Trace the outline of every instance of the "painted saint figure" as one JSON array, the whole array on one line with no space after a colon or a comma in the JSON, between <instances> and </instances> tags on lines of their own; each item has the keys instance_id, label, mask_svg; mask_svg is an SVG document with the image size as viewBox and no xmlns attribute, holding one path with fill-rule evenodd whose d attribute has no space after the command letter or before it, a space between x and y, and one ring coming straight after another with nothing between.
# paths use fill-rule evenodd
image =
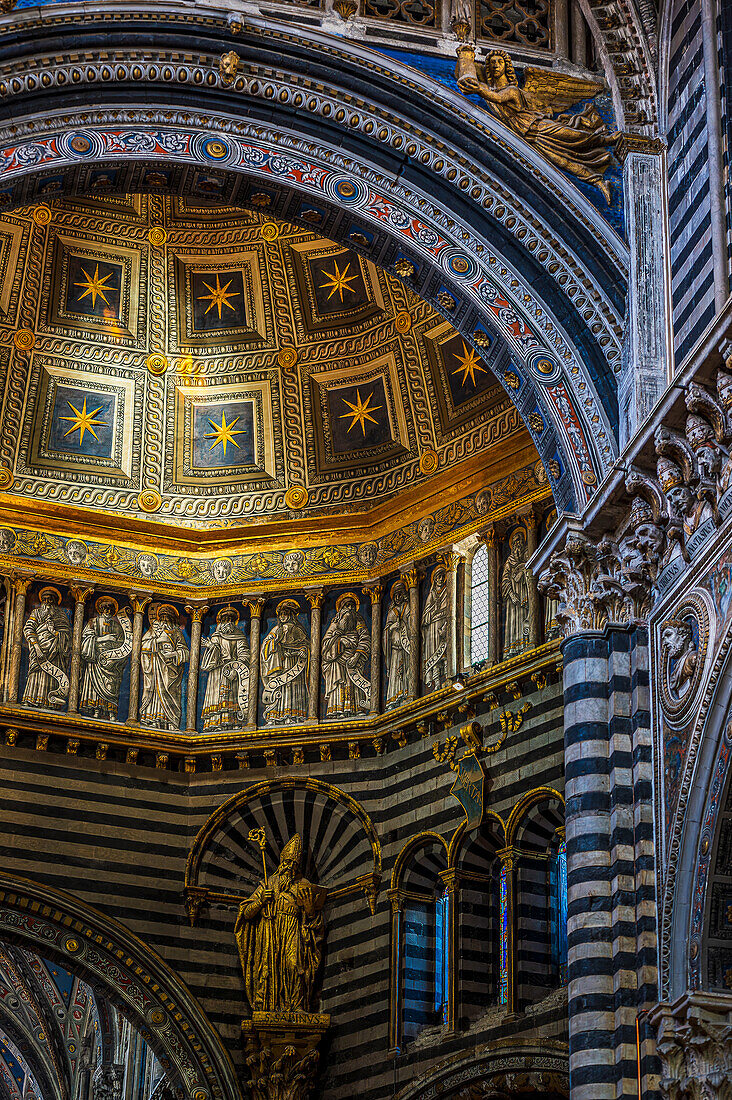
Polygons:
<instances>
[{"instance_id":1,"label":"painted saint figure","mask_svg":"<svg viewBox=\"0 0 732 1100\"><path fill-rule=\"evenodd\" d=\"M437 690L447 681L449 601L446 569L440 565L433 570L430 589L422 614L422 643L424 688L426 692Z\"/></svg>"},{"instance_id":2,"label":"painted saint figure","mask_svg":"<svg viewBox=\"0 0 732 1100\"><path fill-rule=\"evenodd\" d=\"M364 674L371 650L371 638L364 619L359 613L360 601L353 592L340 595L336 602L336 615L324 634L322 646L322 664L325 683L326 707L325 718L348 718L368 712L370 705L370 682Z\"/></svg>"},{"instance_id":3,"label":"painted saint figure","mask_svg":"<svg viewBox=\"0 0 732 1100\"><path fill-rule=\"evenodd\" d=\"M263 683L264 720L269 724L288 724L306 721L308 712L308 682L310 651L310 642L305 631L298 621L299 605L293 599L284 599L276 606L277 621L262 643L260 664Z\"/></svg>"},{"instance_id":4,"label":"painted saint figure","mask_svg":"<svg viewBox=\"0 0 732 1100\"><path fill-rule=\"evenodd\" d=\"M406 584L398 579L392 586L390 594L391 602L383 632L382 643L385 660L386 690L385 710L394 709L409 699L409 656L412 644L411 633L411 620L408 590Z\"/></svg>"},{"instance_id":5,"label":"painted saint figure","mask_svg":"<svg viewBox=\"0 0 732 1100\"><path fill-rule=\"evenodd\" d=\"M326 892L312 884L299 873L302 849L301 837L295 834L282 851L278 870L269 880L268 884L260 883L252 896L240 906L235 926L235 931L248 999L253 1011L280 1012L313 1012L316 981L321 962L324 925L322 910Z\"/></svg>"},{"instance_id":6,"label":"painted saint figure","mask_svg":"<svg viewBox=\"0 0 732 1100\"><path fill-rule=\"evenodd\" d=\"M141 665L143 689L139 712L140 724L160 729L176 730L180 728L182 713L182 681L189 650L179 624L178 611L171 605L166 604L158 605L152 604L148 613L150 628L143 637L141 651Z\"/></svg>"},{"instance_id":7,"label":"painted saint figure","mask_svg":"<svg viewBox=\"0 0 732 1100\"><path fill-rule=\"evenodd\" d=\"M530 596L531 574L526 561L527 553L526 535L523 528L518 528L511 534L509 542L510 552L503 569L501 581L502 596L505 603L505 617L503 655L504 660L526 649L530 642Z\"/></svg>"},{"instance_id":8,"label":"painted saint figure","mask_svg":"<svg viewBox=\"0 0 732 1100\"><path fill-rule=\"evenodd\" d=\"M29 647L28 673L21 704L57 710L62 710L66 703L69 689L68 666L71 644L71 629L68 615L60 606L62 597L60 591L53 587L44 587L39 594L40 605L31 611L22 631Z\"/></svg>"},{"instance_id":9,"label":"painted saint figure","mask_svg":"<svg viewBox=\"0 0 732 1100\"><path fill-rule=\"evenodd\" d=\"M233 606L226 606L219 611L216 618L216 628L208 639L204 639L200 668L208 673L202 713L204 730L238 729L246 722L249 694L250 648L244 631L238 626L239 614Z\"/></svg>"},{"instance_id":10,"label":"painted saint figure","mask_svg":"<svg viewBox=\"0 0 732 1100\"><path fill-rule=\"evenodd\" d=\"M83 670L79 709L82 714L99 719L116 720L120 690L125 665L132 651L132 628L126 608L119 612L116 600L109 596L102 596L96 601L95 608L97 615L85 626L82 634L81 651Z\"/></svg>"}]
</instances>

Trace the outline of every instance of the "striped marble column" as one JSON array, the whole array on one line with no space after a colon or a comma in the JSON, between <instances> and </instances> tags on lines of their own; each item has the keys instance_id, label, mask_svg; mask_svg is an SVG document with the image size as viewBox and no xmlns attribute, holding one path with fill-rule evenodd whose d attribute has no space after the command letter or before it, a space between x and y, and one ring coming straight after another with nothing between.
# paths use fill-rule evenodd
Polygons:
<instances>
[{"instance_id":1,"label":"striped marble column","mask_svg":"<svg viewBox=\"0 0 732 1100\"><path fill-rule=\"evenodd\" d=\"M651 759L647 628L643 625L632 624L572 634L563 642L564 676L566 813L568 905L568 997L571 1100L614 1100L618 1096L637 1096L638 1064L636 1018L656 1001L656 935L652 824ZM640 1049L643 1095L648 1098L658 1086L653 1050L645 1043Z\"/></svg>"}]
</instances>

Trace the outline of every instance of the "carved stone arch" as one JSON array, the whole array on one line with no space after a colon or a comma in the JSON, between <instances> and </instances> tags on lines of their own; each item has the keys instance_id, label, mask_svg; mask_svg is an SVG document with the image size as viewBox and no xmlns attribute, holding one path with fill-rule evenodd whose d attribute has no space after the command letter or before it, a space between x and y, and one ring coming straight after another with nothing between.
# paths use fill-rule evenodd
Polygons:
<instances>
[{"instance_id":1,"label":"carved stone arch","mask_svg":"<svg viewBox=\"0 0 732 1100\"><path fill-rule=\"evenodd\" d=\"M448 845L441 835L432 831L425 831L409 839L398 854L392 873L391 882L391 890L398 890L402 888L405 873L413 856L421 849L433 845L444 852L445 862L445 867L448 868Z\"/></svg>"},{"instance_id":2,"label":"carved stone arch","mask_svg":"<svg viewBox=\"0 0 732 1100\"><path fill-rule=\"evenodd\" d=\"M619 128L645 136L654 136L658 133L659 107L657 76L658 50L657 17L653 0L639 0L638 5L632 0L578 0L593 37L600 60L611 88Z\"/></svg>"},{"instance_id":3,"label":"carved stone arch","mask_svg":"<svg viewBox=\"0 0 732 1100\"><path fill-rule=\"evenodd\" d=\"M516 840L518 831L531 808L541 802L557 800L564 809L565 801L563 795L552 787L542 786L532 790L520 798L513 808L506 823L506 840L508 845L514 844Z\"/></svg>"},{"instance_id":4,"label":"carved stone arch","mask_svg":"<svg viewBox=\"0 0 732 1100\"><path fill-rule=\"evenodd\" d=\"M716 690L710 702L696 755L693 779L689 789L685 813L685 824L664 903L665 926L662 930L661 955L664 997L673 1001L687 991L707 988L704 934L711 903L709 884L712 862L717 849L718 824L725 794L728 789L732 754L732 721L729 708L729 678L732 667L732 652L726 650L726 661L716 683Z\"/></svg>"},{"instance_id":5,"label":"carved stone arch","mask_svg":"<svg viewBox=\"0 0 732 1100\"><path fill-rule=\"evenodd\" d=\"M462 851L468 843L472 833L476 831L468 828L467 822L463 821L456 829L449 843L448 850L448 866L451 870L458 866ZM490 810L485 810L483 820L494 823L505 845L506 842L506 824L498 813Z\"/></svg>"},{"instance_id":6,"label":"carved stone arch","mask_svg":"<svg viewBox=\"0 0 732 1100\"><path fill-rule=\"evenodd\" d=\"M63 1090L51 1063L42 1050L36 1036L21 1024L16 1014L5 1003L0 1003L0 1032L4 1032L23 1056L31 1073L42 1091L44 1100L68 1100L68 1089Z\"/></svg>"},{"instance_id":7,"label":"carved stone arch","mask_svg":"<svg viewBox=\"0 0 732 1100\"><path fill-rule=\"evenodd\" d=\"M51 81L53 105L43 119L22 120L28 65L6 84L13 107L14 131L0 136L6 146L0 189L10 204L43 200L42 186L49 173L63 173L65 189L85 191L88 174L99 163L118 175L121 190L147 191L146 176L165 163L173 193L193 193L202 168L220 183L220 201L243 206L255 193L266 192L270 215L296 222L303 213L323 215L317 231L354 247L353 226L373 239L364 252L389 271L402 256L414 264L410 286L444 313L467 341L486 326L507 341L521 383L517 391L499 377L528 426L545 467L561 471L552 485L559 508L581 507L611 466L615 453L613 408L617 390L613 370L619 362L627 249L585 198L565 178L483 112L448 89L361 46L254 20L246 41L230 42L224 23L201 43L203 69L189 66L165 86L165 111L150 109L146 71L133 77L130 63L79 67L79 80L94 79L99 103L113 103L124 94L125 106L101 108L94 130L82 115L53 113L70 107L71 101L55 81L69 30L58 27L58 48L42 70ZM247 54L247 74L227 85L217 76L217 57L227 43ZM310 109L297 89L307 58L311 90L313 65L323 83ZM104 47L122 46L129 31L117 17ZM256 73L276 38L279 58L266 79ZM22 16L13 22L26 27L25 57L33 49L34 21ZM198 119L190 107L210 95L210 112ZM74 24L74 49L80 49L87 26ZM166 27L161 23L158 61L164 61ZM183 11L166 15L167 22L192 18ZM534 191L535 208L526 208L526 196ZM303 101L294 123L295 95Z\"/></svg>"},{"instance_id":8,"label":"carved stone arch","mask_svg":"<svg viewBox=\"0 0 732 1100\"><path fill-rule=\"evenodd\" d=\"M453 1058L427 1071L412 1081L397 1093L394 1100L431 1100L439 1096L441 1100L461 1100L465 1097L473 1098L469 1090L475 1086L475 1097L498 1095L508 1098L513 1095L540 1094L557 1098L569 1096L568 1044L555 1040L524 1040L509 1038L496 1041L478 1053L474 1051L457 1058Z\"/></svg>"},{"instance_id":9,"label":"carved stone arch","mask_svg":"<svg viewBox=\"0 0 732 1100\"><path fill-rule=\"evenodd\" d=\"M185 880L189 911L204 901L229 903L238 896L248 896L262 877L262 854L258 846L248 839L250 830L264 828L267 844L264 854L270 873L276 871L281 850L294 833L299 833L303 843L303 872L328 890L329 902L360 893L367 897L373 911L381 878L381 845L371 820L361 805L339 788L317 779L284 778L254 784L226 801L199 830L188 858Z\"/></svg>"},{"instance_id":10,"label":"carved stone arch","mask_svg":"<svg viewBox=\"0 0 732 1100\"><path fill-rule=\"evenodd\" d=\"M67 894L42 884L0 873L0 941L20 945L54 960L108 998L130 1021L155 1052L168 1077L181 1089L185 1100L234 1100L240 1096L235 1070L219 1038L188 989L161 958L121 924Z\"/></svg>"},{"instance_id":11,"label":"carved stone arch","mask_svg":"<svg viewBox=\"0 0 732 1100\"><path fill-rule=\"evenodd\" d=\"M28 1002L41 1022L50 1051L59 1076L62 1094L70 1096L72 1079L70 1062L62 1028L47 995L25 952L17 948L9 948L7 954L15 967L19 978L23 985Z\"/></svg>"}]
</instances>

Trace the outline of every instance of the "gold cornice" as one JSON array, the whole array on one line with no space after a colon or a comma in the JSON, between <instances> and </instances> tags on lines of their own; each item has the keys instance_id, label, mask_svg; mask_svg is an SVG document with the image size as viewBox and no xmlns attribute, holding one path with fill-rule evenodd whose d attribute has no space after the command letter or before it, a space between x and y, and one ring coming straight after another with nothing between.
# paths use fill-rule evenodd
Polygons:
<instances>
[{"instance_id":1,"label":"gold cornice","mask_svg":"<svg viewBox=\"0 0 732 1100\"><path fill-rule=\"evenodd\" d=\"M399 492L369 509L352 513L309 515L296 519L249 519L236 527L191 528L176 526L175 516L166 522L157 517L127 516L100 510L34 500L10 493L0 493L0 526L20 525L24 528L63 537L94 539L137 550L150 549L178 554L217 557L224 553L256 553L264 548L268 551L331 545L335 542L354 543L376 541L436 510L489 487L500 477L505 477L539 460L527 432L520 432L479 454L442 471L430 480ZM521 498L521 504L551 495L548 487ZM478 527L506 512L505 508L480 519ZM514 511L520 502L513 500L507 510Z\"/></svg>"}]
</instances>

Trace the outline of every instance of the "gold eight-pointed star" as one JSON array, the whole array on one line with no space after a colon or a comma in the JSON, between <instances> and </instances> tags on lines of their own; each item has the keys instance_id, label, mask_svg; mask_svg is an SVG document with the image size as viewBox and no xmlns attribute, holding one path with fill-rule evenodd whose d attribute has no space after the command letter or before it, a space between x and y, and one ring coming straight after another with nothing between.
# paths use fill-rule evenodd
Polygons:
<instances>
[{"instance_id":1,"label":"gold eight-pointed star","mask_svg":"<svg viewBox=\"0 0 732 1100\"><path fill-rule=\"evenodd\" d=\"M237 417L227 425L224 411L221 418L221 422L218 426L209 418L209 423L214 431L205 434L204 438L213 438L213 442L209 447L209 451L213 450L216 446L221 445L224 457L226 454L226 448L229 443L239 449L241 448L234 438L234 436L246 433L242 430L235 430L234 427L241 417Z\"/></svg>"},{"instance_id":2,"label":"gold eight-pointed star","mask_svg":"<svg viewBox=\"0 0 732 1100\"><path fill-rule=\"evenodd\" d=\"M488 373L480 364L480 358L474 349L467 347L463 340L463 355L455 353L455 358L461 365L451 373L454 375L462 374L460 381L461 386L465 384L469 376L474 387L476 385L475 372Z\"/></svg>"},{"instance_id":3,"label":"gold eight-pointed star","mask_svg":"<svg viewBox=\"0 0 732 1100\"><path fill-rule=\"evenodd\" d=\"M240 296L240 292L234 291L229 292L228 289L233 281L233 277L222 287L220 281L219 274L216 272L216 287L212 286L203 279L203 284L210 293L207 295L202 295L198 297L198 301L209 301L210 303L206 310L204 315L208 314L213 308L217 309L219 321L222 317L222 306L234 311L234 307L228 299Z\"/></svg>"},{"instance_id":4,"label":"gold eight-pointed star","mask_svg":"<svg viewBox=\"0 0 732 1100\"><path fill-rule=\"evenodd\" d=\"M378 425L378 422L372 414L382 408L382 406L371 406L370 403L373 396L373 392L367 396L365 403L361 400L360 389L357 389L357 403L353 404L344 398L342 399L351 411L340 415L340 419L350 418L351 422L347 429L348 433L354 426L359 422L365 439L365 423L367 420Z\"/></svg>"},{"instance_id":5,"label":"gold eight-pointed star","mask_svg":"<svg viewBox=\"0 0 732 1100\"><path fill-rule=\"evenodd\" d=\"M78 410L71 402L67 401L74 414L73 416L63 416L58 419L72 422L72 427L64 433L64 439L76 431L80 433L78 443L82 445L85 432L89 431L97 440L100 440L94 429L96 427L107 426L106 421L96 418L97 413L101 411L102 405L92 411L87 412L87 401L84 397L82 410Z\"/></svg>"},{"instance_id":6,"label":"gold eight-pointed star","mask_svg":"<svg viewBox=\"0 0 732 1100\"><path fill-rule=\"evenodd\" d=\"M355 290L349 284L358 278L358 273L349 276L350 262L347 263L343 271L340 270L338 262L334 259L334 272L323 271L322 273L326 278L326 282L320 285L320 289L330 289L331 292L328 296L328 302L338 292L342 304L344 300L344 291L355 294Z\"/></svg>"}]
</instances>

